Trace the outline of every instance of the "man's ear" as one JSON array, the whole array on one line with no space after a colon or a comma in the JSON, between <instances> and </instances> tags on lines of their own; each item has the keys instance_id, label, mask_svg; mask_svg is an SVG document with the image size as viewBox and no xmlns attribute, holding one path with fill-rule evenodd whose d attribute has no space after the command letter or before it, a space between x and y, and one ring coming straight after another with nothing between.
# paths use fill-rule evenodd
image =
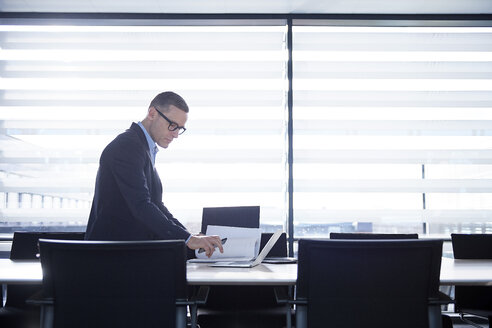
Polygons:
<instances>
[{"instance_id":1,"label":"man's ear","mask_svg":"<svg viewBox=\"0 0 492 328\"><path fill-rule=\"evenodd\" d=\"M150 120L154 120L156 118L157 114L157 112L153 106L152 106L148 108L147 118Z\"/></svg>"}]
</instances>

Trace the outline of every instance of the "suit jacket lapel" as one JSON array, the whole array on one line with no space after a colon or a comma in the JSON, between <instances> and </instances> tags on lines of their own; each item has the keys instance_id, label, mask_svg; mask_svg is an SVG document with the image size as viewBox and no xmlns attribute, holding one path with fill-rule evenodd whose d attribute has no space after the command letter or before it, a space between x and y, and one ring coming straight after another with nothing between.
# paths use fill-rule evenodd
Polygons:
<instances>
[{"instance_id":1,"label":"suit jacket lapel","mask_svg":"<svg viewBox=\"0 0 492 328\"><path fill-rule=\"evenodd\" d=\"M147 140L144 133L139 125L133 122L129 129L136 132L142 145L146 151L151 163L153 163L153 160L151 152L149 148Z\"/></svg>"}]
</instances>

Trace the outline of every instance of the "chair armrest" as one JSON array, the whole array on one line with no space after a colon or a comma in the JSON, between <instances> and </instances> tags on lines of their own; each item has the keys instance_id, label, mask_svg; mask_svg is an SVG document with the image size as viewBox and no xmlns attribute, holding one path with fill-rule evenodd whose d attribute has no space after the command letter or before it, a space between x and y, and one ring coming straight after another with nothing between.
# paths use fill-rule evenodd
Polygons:
<instances>
[{"instance_id":1,"label":"chair armrest","mask_svg":"<svg viewBox=\"0 0 492 328\"><path fill-rule=\"evenodd\" d=\"M287 292L286 288L282 288L285 286L280 286L282 287L274 287L274 291L276 300L278 304L290 304L301 305L305 305L308 303L306 299L292 299L290 295Z\"/></svg>"},{"instance_id":2,"label":"chair armrest","mask_svg":"<svg viewBox=\"0 0 492 328\"><path fill-rule=\"evenodd\" d=\"M194 328L198 327L197 322L197 309L198 305L202 305L206 303L208 297L209 291L209 286L200 286L200 287L196 294L192 296L190 300L184 300L180 299L176 300L176 306L189 306L191 318L191 327Z\"/></svg>"},{"instance_id":3,"label":"chair armrest","mask_svg":"<svg viewBox=\"0 0 492 328\"><path fill-rule=\"evenodd\" d=\"M439 298L440 304L448 304L456 302L448 295L442 292L439 292Z\"/></svg>"},{"instance_id":4,"label":"chair armrest","mask_svg":"<svg viewBox=\"0 0 492 328\"><path fill-rule=\"evenodd\" d=\"M178 306L184 306L193 305L196 304L192 301L187 299L176 299L175 304Z\"/></svg>"},{"instance_id":5,"label":"chair armrest","mask_svg":"<svg viewBox=\"0 0 492 328\"><path fill-rule=\"evenodd\" d=\"M27 304L32 305L38 306L49 305L53 305L54 303L54 299L49 297L44 297L42 291L38 291L29 297L26 301Z\"/></svg>"},{"instance_id":6,"label":"chair armrest","mask_svg":"<svg viewBox=\"0 0 492 328\"><path fill-rule=\"evenodd\" d=\"M193 296L192 300L198 305L204 305L207 301L210 289L209 286L200 286L196 294L196 295Z\"/></svg>"},{"instance_id":7,"label":"chair armrest","mask_svg":"<svg viewBox=\"0 0 492 328\"><path fill-rule=\"evenodd\" d=\"M287 293L285 288L274 287L274 292L276 300L278 304L289 304L293 301L288 293Z\"/></svg>"},{"instance_id":8,"label":"chair armrest","mask_svg":"<svg viewBox=\"0 0 492 328\"><path fill-rule=\"evenodd\" d=\"M194 295L189 299L177 299L175 303L175 304L179 306L183 306L190 305L190 306L197 305L201 305L205 304L208 298L209 288L208 286L200 286L200 287L196 295Z\"/></svg>"},{"instance_id":9,"label":"chair armrest","mask_svg":"<svg viewBox=\"0 0 492 328\"><path fill-rule=\"evenodd\" d=\"M429 304L436 305L446 305L452 303L454 303L454 300L449 296L444 293L440 292L439 293L438 298L430 298L429 300Z\"/></svg>"}]
</instances>

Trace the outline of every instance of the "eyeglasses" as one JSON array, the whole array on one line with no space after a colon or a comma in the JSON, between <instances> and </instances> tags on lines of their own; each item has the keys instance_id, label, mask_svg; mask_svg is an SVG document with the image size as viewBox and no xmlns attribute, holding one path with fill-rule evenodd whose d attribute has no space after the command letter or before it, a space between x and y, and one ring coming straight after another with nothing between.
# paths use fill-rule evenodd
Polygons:
<instances>
[{"instance_id":1,"label":"eyeglasses","mask_svg":"<svg viewBox=\"0 0 492 328\"><path fill-rule=\"evenodd\" d=\"M185 127L181 127L176 123L171 120L167 117L155 107L154 108L158 113L158 114L162 117L169 123L168 130L173 131L174 131L178 130L178 134L180 135L184 133L186 130L186 128Z\"/></svg>"}]
</instances>

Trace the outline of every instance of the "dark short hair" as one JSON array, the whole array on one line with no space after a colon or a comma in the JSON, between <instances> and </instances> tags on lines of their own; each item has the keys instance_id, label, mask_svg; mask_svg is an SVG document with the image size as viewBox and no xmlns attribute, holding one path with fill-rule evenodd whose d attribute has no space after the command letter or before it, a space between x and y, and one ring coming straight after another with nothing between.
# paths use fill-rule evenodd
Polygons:
<instances>
[{"instance_id":1,"label":"dark short hair","mask_svg":"<svg viewBox=\"0 0 492 328\"><path fill-rule=\"evenodd\" d=\"M167 111L170 105L173 105L187 113L189 112L189 107L185 101L182 97L175 93L170 91L166 91L159 94L152 100L149 107L157 107L162 110Z\"/></svg>"}]
</instances>

